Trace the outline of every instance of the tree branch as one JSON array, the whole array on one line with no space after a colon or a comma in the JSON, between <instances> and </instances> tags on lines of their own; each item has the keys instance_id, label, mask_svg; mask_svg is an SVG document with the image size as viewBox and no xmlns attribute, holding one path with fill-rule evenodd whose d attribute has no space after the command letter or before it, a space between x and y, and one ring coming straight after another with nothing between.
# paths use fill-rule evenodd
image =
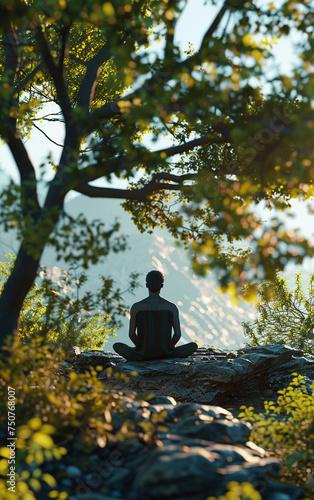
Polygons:
<instances>
[{"instance_id":1,"label":"tree branch","mask_svg":"<svg viewBox=\"0 0 314 500\"><path fill-rule=\"evenodd\" d=\"M29 211L33 211L35 206L36 209L40 209L36 188L37 184L35 170L22 141L20 137L10 126L6 126L5 129L7 143L14 158L20 175L22 191L22 204L25 216Z\"/></svg>"},{"instance_id":2,"label":"tree branch","mask_svg":"<svg viewBox=\"0 0 314 500\"><path fill-rule=\"evenodd\" d=\"M180 184L186 180L192 180L198 175L192 173L179 175L173 174L169 172L160 172L155 174L150 182L154 182L157 180L168 180L173 182L180 183Z\"/></svg>"},{"instance_id":3,"label":"tree branch","mask_svg":"<svg viewBox=\"0 0 314 500\"><path fill-rule=\"evenodd\" d=\"M140 154L136 154L131 160L125 156L117 157L112 160L113 164L109 170L108 165L103 163L103 162L90 165L79 171L80 179L81 177L83 183L91 182L110 173L114 173L120 170L125 169L133 165L135 166L142 161ZM197 147L212 143L218 144L226 142L226 138L214 138L210 136L203 136L180 145L162 149L160 150L150 152L150 162L154 159L158 160L163 159L190 151Z\"/></svg>"},{"instance_id":4,"label":"tree branch","mask_svg":"<svg viewBox=\"0 0 314 500\"><path fill-rule=\"evenodd\" d=\"M66 123L68 123L70 119L71 111L71 105L65 82L63 76L63 72L56 65L51 54L47 39L41 29L38 25L37 35L41 43L42 47L42 52L44 60L52 78L54 82L58 98L59 104L63 113L64 118Z\"/></svg>"},{"instance_id":5,"label":"tree branch","mask_svg":"<svg viewBox=\"0 0 314 500\"><path fill-rule=\"evenodd\" d=\"M5 57L3 74L1 79L4 86L8 86L12 89L13 87L14 79L18 70L20 62L18 51L18 44L16 35L15 31L12 27L8 32L3 32L2 39L4 46L4 53ZM6 105L9 109L12 105L13 106L18 104L13 92ZM9 115L9 123L14 131L16 127L16 118Z\"/></svg>"},{"instance_id":6,"label":"tree branch","mask_svg":"<svg viewBox=\"0 0 314 500\"><path fill-rule=\"evenodd\" d=\"M90 197L94 197L109 198L130 200L143 201L151 194L154 192L164 190L178 190L182 189L182 184L184 180L194 179L195 174L186 174L181 176L167 173L168 172L162 172L153 176L149 183L141 188L129 190L130 189L125 189L105 188L93 186L82 182L80 182L73 187L73 190ZM177 184L173 184L165 182L158 182L158 180L173 180Z\"/></svg>"},{"instance_id":7,"label":"tree branch","mask_svg":"<svg viewBox=\"0 0 314 500\"><path fill-rule=\"evenodd\" d=\"M221 138L214 138L209 135L207 135L187 142L177 146L174 146L160 150L152 152L151 154L158 155L166 155L167 158L175 155L184 153L190 151L199 146L203 146L210 143L214 143L217 144L222 143L222 144L226 142L226 137Z\"/></svg>"},{"instance_id":8,"label":"tree branch","mask_svg":"<svg viewBox=\"0 0 314 500\"><path fill-rule=\"evenodd\" d=\"M109 60L111 56L104 46L100 50L95 57L88 61L86 73L81 83L77 99L77 105L88 111L91 103L93 99L96 87L100 69L101 65L105 62Z\"/></svg>"},{"instance_id":9,"label":"tree branch","mask_svg":"<svg viewBox=\"0 0 314 500\"><path fill-rule=\"evenodd\" d=\"M56 89L59 104L64 117L66 131L63 149L55 177L51 182L46 197L44 205L44 210L49 209L53 206L58 206L60 209L63 205L66 190L65 187L68 183L67 176L64 175L65 168L73 162L76 162L79 149L79 136L76 122L71 120L72 108L62 69L54 61L50 49L48 41L38 24L37 31L37 35L42 46L42 52L44 60L52 78Z\"/></svg>"},{"instance_id":10,"label":"tree branch","mask_svg":"<svg viewBox=\"0 0 314 500\"><path fill-rule=\"evenodd\" d=\"M72 60L78 64L85 66L87 66L88 62L89 61L85 61L77 57L72 53L69 54L69 59Z\"/></svg>"},{"instance_id":11,"label":"tree branch","mask_svg":"<svg viewBox=\"0 0 314 500\"><path fill-rule=\"evenodd\" d=\"M43 61L26 76L14 89L15 93L19 94L25 87L33 78L44 66L44 62Z\"/></svg>"},{"instance_id":12,"label":"tree branch","mask_svg":"<svg viewBox=\"0 0 314 500\"><path fill-rule=\"evenodd\" d=\"M223 5L213 21L211 25L205 34L202 40L201 45L199 49L196 54L190 57L189 60L190 60L196 57L201 51L204 46L205 43L210 40L221 21L225 13L230 7L228 4L228 0L225 0L225 1Z\"/></svg>"},{"instance_id":13,"label":"tree branch","mask_svg":"<svg viewBox=\"0 0 314 500\"><path fill-rule=\"evenodd\" d=\"M39 127L34 123L34 120L32 123L35 128L39 131L52 143L57 146L62 147L63 147L63 144L59 144L57 143L53 140Z\"/></svg>"},{"instance_id":14,"label":"tree branch","mask_svg":"<svg viewBox=\"0 0 314 500\"><path fill-rule=\"evenodd\" d=\"M58 112L54 113L49 113L45 115L35 118L33 118L33 121L40 121L42 120L54 122L56 121L60 123L64 123L64 120L60 118L51 118L54 116L58 117L58 116L62 115L62 112Z\"/></svg>"},{"instance_id":15,"label":"tree branch","mask_svg":"<svg viewBox=\"0 0 314 500\"><path fill-rule=\"evenodd\" d=\"M71 28L71 24L67 24L69 25L63 27L61 37L61 51L59 63L59 68L63 75L64 73L64 61L65 57L68 57L69 51L69 40L68 40L70 28Z\"/></svg>"}]
</instances>

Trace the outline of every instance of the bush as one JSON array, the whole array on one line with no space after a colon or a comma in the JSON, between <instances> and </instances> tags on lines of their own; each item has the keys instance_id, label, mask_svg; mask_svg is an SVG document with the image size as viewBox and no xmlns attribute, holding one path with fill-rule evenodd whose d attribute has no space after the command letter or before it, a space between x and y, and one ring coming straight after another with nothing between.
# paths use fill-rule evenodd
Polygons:
<instances>
[{"instance_id":1,"label":"bush","mask_svg":"<svg viewBox=\"0 0 314 500\"><path fill-rule=\"evenodd\" d=\"M87 292L81 297L81 287L88 281L84 273L77 274L76 270L72 268L73 277L63 269L58 269L59 274L57 279L53 280L50 272L46 267L41 266L38 278L32 287L24 302L23 308L21 313L19 333L21 340L26 343L30 342L34 337L43 338L44 343L50 343L56 345L62 345L66 348L76 345L83 350L90 349L102 349L107 337L112 336L119 325L118 314L124 313L125 309L120 290L113 291L113 280L102 278L102 287L93 293ZM0 295L4 284L10 273L13 266L13 256L8 254L9 262L0 263ZM132 275L129 287L126 291L132 291L137 286L136 275Z\"/></svg>"},{"instance_id":2,"label":"bush","mask_svg":"<svg viewBox=\"0 0 314 500\"><path fill-rule=\"evenodd\" d=\"M281 277L278 273L273 284L263 283L258 287L258 293L260 300L256 307L259 314L258 319L251 322L242 323L245 335L251 339L250 345L275 344L285 344L311 354L314 354L314 337L313 333L314 329L314 274L311 275L308 287L308 296L302 291L302 272L295 275L295 283L296 287L291 292L288 290L286 278Z\"/></svg>"},{"instance_id":3,"label":"bush","mask_svg":"<svg viewBox=\"0 0 314 500\"><path fill-rule=\"evenodd\" d=\"M103 368L98 367L85 374L70 373L68 378L58 375L59 362L65 357L62 349L53 350L50 345L39 345L39 340L35 339L28 345L22 345L17 336L10 347L5 347L3 351L10 349L11 355L6 360L4 352L0 353L0 425L4 439L4 446L0 447L0 497L9 500L34 500L38 498L54 498L65 500L69 494L60 488L52 474L47 473L47 462L64 460L67 453L75 447L83 464L88 463L88 456L95 447L102 448L113 445L129 443L138 438L147 443L151 443L162 418L155 414L151 421L143 421L131 422L127 417L130 398L135 399L133 393L127 394L128 398L124 398L122 393L113 390L109 383L98 380L97 371ZM16 492L8 491L7 476L12 463L15 470ZM6 435L17 438L14 453L6 445L11 442L6 439ZM44 496L43 488L48 493ZM9 460L14 460L10 465Z\"/></svg>"},{"instance_id":4,"label":"bush","mask_svg":"<svg viewBox=\"0 0 314 500\"><path fill-rule=\"evenodd\" d=\"M285 481L301 487L306 491L306 496L309 500L314 498L314 479L312 473L314 458L314 382L313 382L308 393L303 376L293 373L293 378L288 387L278 391L278 401L264 401L265 413L254 413L254 407L241 407L242 411L238 416L252 423L253 428L250 439L260 446L267 450L282 461L281 477Z\"/></svg>"}]
</instances>

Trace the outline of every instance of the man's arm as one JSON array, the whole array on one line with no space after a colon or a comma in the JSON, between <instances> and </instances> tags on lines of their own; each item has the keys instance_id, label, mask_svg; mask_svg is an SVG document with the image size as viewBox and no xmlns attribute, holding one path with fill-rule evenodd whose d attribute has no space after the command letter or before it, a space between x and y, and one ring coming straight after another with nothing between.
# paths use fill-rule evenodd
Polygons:
<instances>
[{"instance_id":1,"label":"man's arm","mask_svg":"<svg viewBox=\"0 0 314 500\"><path fill-rule=\"evenodd\" d=\"M136 330L136 312L137 312L133 305L131 308L130 315L129 333L129 337L132 342L137 346L137 342L138 338L135 332Z\"/></svg>"},{"instance_id":2,"label":"man's arm","mask_svg":"<svg viewBox=\"0 0 314 500\"><path fill-rule=\"evenodd\" d=\"M179 311L177 307L175 305L173 312L173 316L172 325L174 330L174 334L171 340L172 345L173 349L181 337L181 332L179 316Z\"/></svg>"}]
</instances>

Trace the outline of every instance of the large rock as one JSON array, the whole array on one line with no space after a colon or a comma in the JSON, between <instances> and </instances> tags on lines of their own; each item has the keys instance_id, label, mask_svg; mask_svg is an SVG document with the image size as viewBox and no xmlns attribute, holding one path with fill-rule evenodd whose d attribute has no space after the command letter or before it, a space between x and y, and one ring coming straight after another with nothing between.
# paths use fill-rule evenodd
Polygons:
<instances>
[{"instance_id":1,"label":"large rock","mask_svg":"<svg viewBox=\"0 0 314 500\"><path fill-rule=\"evenodd\" d=\"M157 396L171 396L182 402L192 402L206 404L215 404L235 406L238 401L239 405L249 397L262 399L264 394L269 398L270 394L289 384L293 371L306 376L310 380L314 379L314 357L283 345L269 345L258 347L250 347L231 352L209 349L198 349L194 355L184 359L180 358L139 362L128 362L119 356L108 352L98 351L83 352L77 359L75 369L81 372L87 370L89 366L103 366L104 370L100 373L99 378L105 381L107 377L107 368L112 366L113 374L121 373L128 376L129 380L111 377L111 381L116 386L133 390L139 393L153 393ZM132 372L138 372L135 377Z\"/></svg>"},{"instance_id":2,"label":"large rock","mask_svg":"<svg viewBox=\"0 0 314 500\"><path fill-rule=\"evenodd\" d=\"M309 384L314 377L314 358L284 346L264 346L226 352L210 349L198 349L194 355L186 359L163 360L132 363L108 352L92 351L78 355L74 367L78 371L84 372L91 367L102 366L99 378L103 381L105 391L110 384L125 399L126 407L125 413L113 414L112 423L114 429L118 430L125 419L131 421L138 439L113 451L102 449L90 465L90 471L86 471L80 478L79 490L69 500L82 500L86 498L86 490L94 498L104 499L121 498L128 500L205 500L210 496L218 497L226 492L227 484L232 481L251 483L260 493L263 500L298 500L304 497L302 490L291 485L278 481L280 462L249 440L251 429L251 424L236 419L230 411L217 405L220 400L225 405L237 407L242 397L248 402L282 388L290 382L292 372L297 372L306 376ZM92 472L97 469L100 477L99 465L103 461L105 465L104 474L97 482L92 482ZM119 463L114 464L112 458L118 450ZM134 398L132 391L146 395ZM105 450L108 456L104 461L101 455ZM69 488L69 493L73 495L73 488ZM126 388L127 393L120 391ZM153 433L151 425L155 425Z\"/></svg>"},{"instance_id":3,"label":"large rock","mask_svg":"<svg viewBox=\"0 0 314 500\"><path fill-rule=\"evenodd\" d=\"M92 366L93 368L100 367L106 369L110 367L114 367L123 361L123 358L108 351L96 350L91 350L80 353L76 358L73 364L77 372L82 373L89 370Z\"/></svg>"},{"instance_id":4,"label":"large rock","mask_svg":"<svg viewBox=\"0 0 314 500\"><path fill-rule=\"evenodd\" d=\"M230 411L217 406L183 403L178 405L175 400L160 399L152 404L152 397L146 400L133 400L123 395L127 404L124 417L134 423L137 439L124 444L110 444L105 448L96 448L88 459L80 462L83 471L74 465L67 466L60 472L64 486L68 485L69 500L84 500L88 498L100 500L112 500L117 497L126 500L205 500L210 496L218 497L224 494L230 481L249 482L259 491L263 500L299 500L304 496L301 489L278 481L280 462L266 453L263 449L248 441L251 429L251 425L234 418ZM154 439L145 439L145 428L155 420ZM156 418L160 414L161 419Z\"/></svg>"},{"instance_id":5,"label":"large rock","mask_svg":"<svg viewBox=\"0 0 314 500\"><path fill-rule=\"evenodd\" d=\"M249 482L260 492L263 500L281 500L286 495L289 500L300 500L303 496L301 489L277 481L280 465L279 460L268 456L265 451L248 440L251 430L251 425L233 418L232 413L220 407L187 403L179 404L152 405L148 399L148 404L144 402L138 403L138 416L142 415L137 424L141 427L141 421L147 422L151 413L167 411L168 417L166 424L167 430L157 431L155 445L141 448L137 452L129 453L123 463L123 472L125 480L121 482L119 467L114 471L109 481L101 491L106 494L119 495L126 500L186 500L204 500L209 496L218 496L225 493L227 485L230 481Z\"/></svg>"}]
</instances>

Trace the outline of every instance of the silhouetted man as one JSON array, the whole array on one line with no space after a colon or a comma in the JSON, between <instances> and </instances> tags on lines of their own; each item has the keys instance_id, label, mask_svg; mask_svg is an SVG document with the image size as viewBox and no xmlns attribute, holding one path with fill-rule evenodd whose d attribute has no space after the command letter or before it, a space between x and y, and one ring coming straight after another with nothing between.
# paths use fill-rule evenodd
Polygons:
<instances>
[{"instance_id":1,"label":"silhouetted man","mask_svg":"<svg viewBox=\"0 0 314 500\"><path fill-rule=\"evenodd\" d=\"M181 333L178 308L175 304L161 297L160 292L164 282L164 277L162 273L158 271L150 271L146 277L146 285L149 291L148 297L134 304L131 308L131 312L129 334L131 341L135 344L135 348L119 342L112 345L115 351L126 359L132 361L136 361L180 357L182 358L191 355L197 348L197 344L193 342L177 347L175 347L181 336ZM174 335L172 337L172 327L174 331Z\"/></svg>"}]
</instances>

